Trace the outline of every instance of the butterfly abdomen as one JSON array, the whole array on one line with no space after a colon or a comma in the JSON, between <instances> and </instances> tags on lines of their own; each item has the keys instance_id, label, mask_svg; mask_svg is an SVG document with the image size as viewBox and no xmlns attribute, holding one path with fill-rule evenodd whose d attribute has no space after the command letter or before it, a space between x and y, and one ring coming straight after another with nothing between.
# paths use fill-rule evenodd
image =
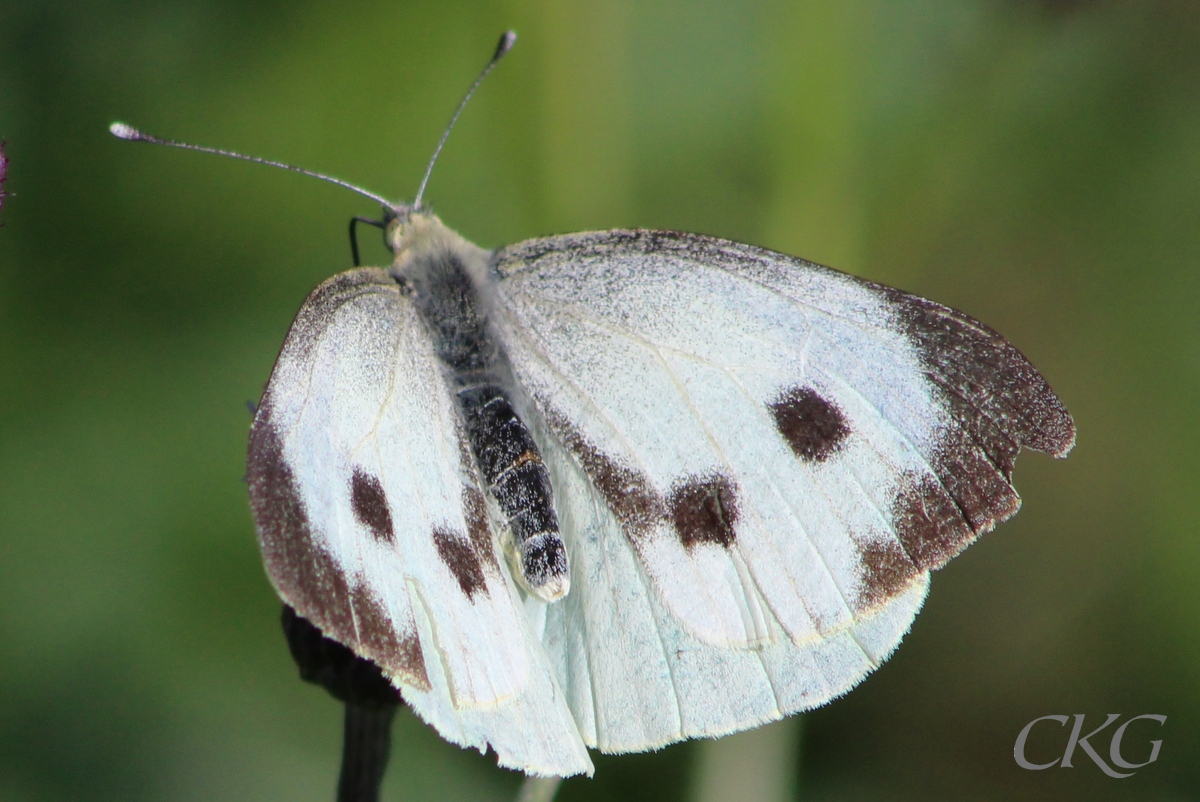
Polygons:
<instances>
[{"instance_id":1,"label":"butterfly abdomen","mask_svg":"<svg viewBox=\"0 0 1200 802\"><path fill-rule=\"evenodd\" d=\"M457 396L465 421L468 438L489 489L507 520L518 554L521 572L528 588L540 597L550 600L561 597L567 590L568 568L566 552L560 536L549 475L534 440L504 391L498 384L489 382L461 389Z\"/></svg>"},{"instance_id":2,"label":"butterfly abdomen","mask_svg":"<svg viewBox=\"0 0 1200 802\"><path fill-rule=\"evenodd\" d=\"M565 595L569 585L568 563L554 506L550 477L534 438L512 404L504 380L509 373L503 354L488 333L486 316L462 256L452 251L438 250L411 261L405 275L412 288L416 306L433 336L435 352L444 365L462 416L471 452L510 532L521 579L530 592L549 602Z\"/></svg>"}]
</instances>

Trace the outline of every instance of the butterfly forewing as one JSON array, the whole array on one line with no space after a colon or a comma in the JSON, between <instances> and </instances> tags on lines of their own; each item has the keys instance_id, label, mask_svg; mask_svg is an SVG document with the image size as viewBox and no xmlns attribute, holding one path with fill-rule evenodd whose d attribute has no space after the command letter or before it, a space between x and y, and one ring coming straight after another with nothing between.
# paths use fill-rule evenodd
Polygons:
<instances>
[{"instance_id":1,"label":"butterfly forewing","mask_svg":"<svg viewBox=\"0 0 1200 802\"><path fill-rule=\"evenodd\" d=\"M557 695L540 646L528 630L515 588L500 558L479 479L427 331L399 284L380 269L363 269L337 275L313 292L300 312L281 353L253 424L249 462L251 499L268 573L283 599L330 636L379 664L417 711L453 742L485 748L490 741L503 764L564 775L592 769L567 710Z\"/></svg>"},{"instance_id":2,"label":"butterfly forewing","mask_svg":"<svg viewBox=\"0 0 1200 802\"><path fill-rule=\"evenodd\" d=\"M503 249L493 257L499 275L496 330L533 404L612 510L650 580L684 628L707 644L733 646L771 641L772 617L796 644L837 634L912 587L994 523L1014 513L1019 500L1008 481L1015 452L1022 444L1064 454L1073 440L1073 424L1051 390L1021 354L984 326L952 310L780 254L698 235L612 231L535 240Z\"/></svg>"}]
</instances>

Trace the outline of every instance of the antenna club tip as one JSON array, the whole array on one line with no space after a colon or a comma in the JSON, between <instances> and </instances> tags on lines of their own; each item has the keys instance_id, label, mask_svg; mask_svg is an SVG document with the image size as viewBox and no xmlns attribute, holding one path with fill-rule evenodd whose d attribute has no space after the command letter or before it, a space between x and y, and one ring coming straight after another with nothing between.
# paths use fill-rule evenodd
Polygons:
<instances>
[{"instance_id":1,"label":"antenna club tip","mask_svg":"<svg viewBox=\"0 0 1200 802\"><path fill-rule=\"evenodd\" d=\"M498 42L493 58L493 62L498 60L508 53L516 43L517 37L516 32L510 29L503 33Z\"/></svg>"},{"instance_id":2,"label":"antenna club tip","mask_svg":"<svg viewBox=\"0 0 1200 802\"><path fill-rule=\"evenodd\" d=\"M136 141L145 139L145 137L141 132L129 125L121 122L113 122L109 127L109 132L114 136L123 140Z\"/></svg>"}]
</instances>

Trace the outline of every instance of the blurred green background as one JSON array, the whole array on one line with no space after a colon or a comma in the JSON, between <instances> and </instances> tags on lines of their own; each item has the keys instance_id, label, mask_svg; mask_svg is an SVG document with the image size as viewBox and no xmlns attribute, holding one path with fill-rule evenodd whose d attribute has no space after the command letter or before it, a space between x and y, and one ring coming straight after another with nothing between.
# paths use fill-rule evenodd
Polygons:
<instances>
[{"instance_id":1,"label":"blurred green background","mask_svg":"<svg viewBox=\"0 0 1200 802\"><path fill-rule=\"evenodd\" d=\"M341 2L201 0L0 1L0 129L12 161L0 232L0 800L332 800L340 747L340 708L320 690L299 682L278 630L278 604L262 573L242 483L249 400L258 398L292 316L311 287L349 264L346 220L378 209L343 190L260 167L116 141L105 130L117 118L159 134L304 164L399 199L411 197L445 120L505 27L522 38L462 117L426 195L447 223L484 247L562 231L629 226L689 229L772 247L916 292L970 312L1006 334L1044 372L1077 419L1080 443L1066 463L1028 454L1016 468L1025 510L937 575L925 610L893 659L848 696L775 733L800 799L1200 799L1200 490L1200 4L1186 0L943 0L822 2ZM1109 779L1078 750L1074 768L1026 772L1013 763L1013 739L1039 715L1087 713L1089 730L1110 713L1168 715L1162 732L1130 729L1126 755L1145 754L1148 737L1164 739L1160 759L1127 780ZM519 779L478 754L447 745L409 713L399 716L385 800L510 799ZM560 800L687 799L698 792L716 744L597 761L596 779L567 781ZM1030 740L1030 757L1053 760L1066 738L1053 724ZM384 260L382 245L366 235L367 260Z\"/></svg>"}]
</instances>

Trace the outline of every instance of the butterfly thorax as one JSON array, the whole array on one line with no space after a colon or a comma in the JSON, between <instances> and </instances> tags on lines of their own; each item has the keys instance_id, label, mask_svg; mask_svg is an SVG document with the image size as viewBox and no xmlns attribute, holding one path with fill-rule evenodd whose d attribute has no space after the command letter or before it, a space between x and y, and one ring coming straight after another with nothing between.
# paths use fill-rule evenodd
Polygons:
<instances>
[{"instance_id":1,"label":"butterfly thorax","mask_svg":"<svg viewBox=\"0 0 1200 802\"><path fill-rule=\"evenodd\" d=\"M471 384L481 381L502 380L500 356L488 334L486 316L480 297L480 285L485 279L487 253L448 228L434 215L413 213L389 225L387 237L396 257L389 272L409 291L431 334L439 358L449 370L457 384Z\"/></svg>"},{"instance_id":2,"label":"butterfly thorax","mask_svg":"<svg viewBox=\"0 0 1200 802\"><path fill-rule=\"evenodd\" d=\"M433 214L411 213L390 223L386 238L396 257L389 273L406 288L428 330L447 382L457 401L471 453L498 508L507 537L503 538L524 587L547 602L563 597L569 586L567 555L560 536L549 475L532 434L513 406L510 389L513 385L506 356L490 334L483 294L488 290L488 253L446 227Z\"/></svg>"}]
</instances>

